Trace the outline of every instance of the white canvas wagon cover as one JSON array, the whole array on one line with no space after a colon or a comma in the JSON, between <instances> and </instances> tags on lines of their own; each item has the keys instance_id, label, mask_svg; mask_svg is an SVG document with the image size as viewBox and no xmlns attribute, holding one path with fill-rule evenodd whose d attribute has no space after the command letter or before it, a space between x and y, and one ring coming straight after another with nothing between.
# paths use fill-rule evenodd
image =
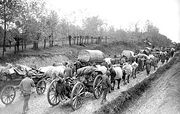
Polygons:
<instances>
[{"instance_id":1,"label":"white canvas wagon cover","mask_svg":"<svg viewBox=\"0 0 180 114\"><path fill-rule=\"evenodd\" d=\"M102 62L104 60L105 56L103 52L99 50L82 50L79 52L78 59L79 60L83 62Z\"/></svg>"}]
</instances>

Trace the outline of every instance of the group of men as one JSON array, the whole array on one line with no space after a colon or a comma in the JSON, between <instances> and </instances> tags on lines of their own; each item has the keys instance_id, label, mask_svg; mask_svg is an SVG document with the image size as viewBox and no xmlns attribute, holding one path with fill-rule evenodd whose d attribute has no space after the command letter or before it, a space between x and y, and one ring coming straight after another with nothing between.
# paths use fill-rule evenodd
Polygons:
<instances>
[{"instance_id":1,"label":"group of men","mask_svg":"<svg viewBox=\"0 0 180 114\"><path fill-rule=\"evenodd\" d=\"M35 87L34 81L31 78L31 74L27 73L25 78L21 81L20 85L19 85L22 90L23 90L24 102L23 110L22 114L24 114L29 110L29 106L28 103L30 98L31 92L31 87ZM110 72L107 69L107 71L104 75L103 73L102 79L103 77L102 86L102 91L103 91L101 103L102 104L107 101L106 98L108 92L112 87L111 88L111 83L109 79ZM73 77L73 72L74 72L71 66L67 63L65 64L66 68L64 71L64 79L68 78L69 77ZM160 59L163 64L164 60L164 59L168 60L170 56L173 56L174 52L175 51L171 51L164 53L160 53L158 54L158 58ZM146 67L147 74L149 74L150 70L149 70L151 66L152 62L150 59L146 59L145 63ZM137 70L141 71L143 70L141 65L142 59L138 59L134 60L133 58L133 62L137 61L136 62L140 65L139 66ZM127 62L127 59L122 57L121 62ZM77 71L78 65L80 65L80 63L76 63L77 65L75 70ZM168 58L167 56L168 54ZM108 65L107 67L109 67Z\"/></svg>"}]
</instances>

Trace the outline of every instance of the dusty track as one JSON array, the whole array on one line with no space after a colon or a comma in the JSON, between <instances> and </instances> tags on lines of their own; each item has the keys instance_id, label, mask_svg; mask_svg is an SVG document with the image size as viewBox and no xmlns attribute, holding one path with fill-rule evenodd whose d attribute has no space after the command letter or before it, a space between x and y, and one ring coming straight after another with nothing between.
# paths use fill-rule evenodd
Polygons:
<instances>
[{"instance_id":1,"label":"dusty track","mask_svg":"<svg viewBox=\"0 0 180 114\"><path fill-rule=\"evenodd\" d=\"M46 93L43 95L39 96L35 94L32 95L30 102L30 109L28 113L29 114L70 114L68 113L77 114L84 114L88 113L88 114L92 113L97 110L102 106L100 103L100 99L96 100L91 93L87 93L83 106L80 109L76 111L72 111L68 103L62 104L55 107L51 107L48 102L47 100ZM20 114L22 110L23 101L22 101L23 99L18 93L16 97L16 99L12 104L8 106L4 106L4 105L0 103L0 114ZM130 79L130 83L127 85L121 85L121 87L118 91L117 89L113 92L109 94L108 95L107 97L108 101L112 101L113 100L120 95L122 91L126 91L128 88L132 87L136 84L140 82L146 78L147 76L145 72L146 71L139 73L136 79ZM154 72L153 69L152 72Z\"/></svg>"}]
</instances>

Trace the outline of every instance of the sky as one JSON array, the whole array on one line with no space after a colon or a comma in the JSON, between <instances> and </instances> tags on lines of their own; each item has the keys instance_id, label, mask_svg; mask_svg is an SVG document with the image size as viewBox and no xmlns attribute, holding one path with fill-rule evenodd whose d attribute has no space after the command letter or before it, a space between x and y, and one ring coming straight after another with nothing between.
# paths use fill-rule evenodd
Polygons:
<instances>
[{"instance_id":1,"label":"sky","mask_svg":"<svg viewBox=\"0 0 180 114\"><path fill-rule=\"evenodd\" d=\"M82 26L82 19L85 19L86 17L95 16L99 16L105 22L109 25L111 25L118 29L118 28L122 28L127 29L132 25L136 23L140 26L144 25L146 20L150 20L153 24L154 25L159 28L159 32L162 34L166 35L171 40L176 42L180 42L180 0L46 0L48 10L49 9L54 10L58 12L59 16L65 18L71 22L78 25Z\"/></svg>"}]
</instances>

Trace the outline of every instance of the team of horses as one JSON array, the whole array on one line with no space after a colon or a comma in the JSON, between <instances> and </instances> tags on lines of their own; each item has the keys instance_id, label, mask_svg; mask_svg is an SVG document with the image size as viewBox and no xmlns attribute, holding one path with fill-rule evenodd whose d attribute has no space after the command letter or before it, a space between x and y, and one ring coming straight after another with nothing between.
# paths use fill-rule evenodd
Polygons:
<instances>
[{"instance_id":1,"label":"team of horses","mask_svg":"<svg viewBox=\"0 0 180 114\"><path fill-rule=\"evenodd\" d=\"M157 50L159 51L146 50L142 51L142 50L135 54L133 51L127 50L118 57L117 56L112 58L110 57L104 58L103 62L98 64L96 63L84 63L80 61L76 61L73 63L67 63L69 62L61 63L59 64L55 63L52 65L44 67L36 68L34 68L23 65L15 64L17 65L7 64L7 66L1 66L0 69L0 73L3 74L3 73L10 74L17 73L17 71L21 71L20 73L24 74L25 76L25 72L30 71L33 69L35 69L40 72L43 72L45 77L46 76L54 79L57 77L63 77L65 68L67 67L71 67L73 76L77 76L77 73L78 69L88 66L92 66L103 74L105 74L108 70L110 73L109 77L110 79L112 84L112 88L113 90L116 84L115 83L117 80L117 87L119 90L121 79L125 85L126 84L130 82L129 81L130 77L136 78L136 74L139 72L146 70L148 76L149 74L152 66L155 70L158 66L158 62L161 61L163 64L166 60L167 62L171 56L172 58L175 51L174 49L168 49L166 50Z\"/></svg>"}]
</instances>

